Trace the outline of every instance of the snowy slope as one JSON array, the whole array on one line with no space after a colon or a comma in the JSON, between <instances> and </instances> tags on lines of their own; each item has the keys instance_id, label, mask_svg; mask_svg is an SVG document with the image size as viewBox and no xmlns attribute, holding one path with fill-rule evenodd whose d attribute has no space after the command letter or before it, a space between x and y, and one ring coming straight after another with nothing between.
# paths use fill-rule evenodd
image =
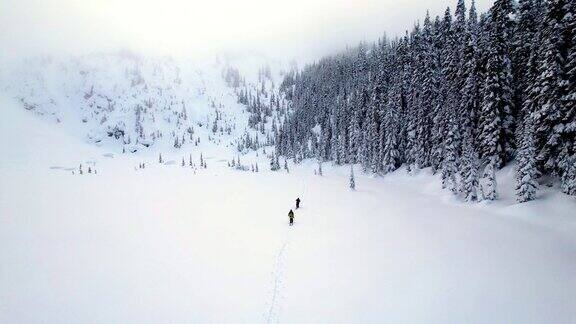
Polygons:
<instances>
[{"instance_id":1,"label":"snowy slope","mask_svg":"<svg viewBox=\"0 0 576 324\"><path fill-rule=\"evenodd\" d=\"M289 163L290 173L269 171L263 148L242 157L242 164L260 164L259 173L234 171L226 165L236 154L235 148L204 140L197 146L174 149L168 143L131 154L122 154L115 145L96 146L72 132L22 108L17 100L1 98L0 111L0 323L373 323L573 323L576 316L576 228L574 199L545 189L540 199L519 206L507 195L494 204L468 205L456 201L440 189L439 180L425 172L409 177L402 169L384 178L357 174L357 191L348 190L348 169L324 165L324 177L314 176L315 162L305 161L297 167ZM302 209L296 211L296 225L288 228L286 215L297 195L302 198ZM202 152L209 168L181 167L179 161L191 155L196 166ZM501 191L513 183L509 168L498 174ZM94 167L99 173L78 175L78 165ZM157 163L157 153L163 152L164 164ZM135 168L144 161L146 169Z\"/></svg>"},{"instance_id":2,"label":"snowy slope","mask_svg":"<svg viewBox=\"0 0 576 324\"><path fill-rule=\"evenodd\" d=\"M28 59L23 62L2 70L0 77L0 88L6 96L20 101L23 107L59 125L70 134L91 143L118 151L133 152L155 146L155 152L173 148L193 148L203 141L209 141L221 145L237 146L241 136L256 134L247 127L248 114L244 105L238 103L237 92L226 84L222 73L231 64L223 59L197 61L193 62L166 57L143 56L124 51L115 53L86 55L59 59L49 58ZM237 59L233 64L257 64L253 62L244 63Z\"/></svg>"}]
</instances>

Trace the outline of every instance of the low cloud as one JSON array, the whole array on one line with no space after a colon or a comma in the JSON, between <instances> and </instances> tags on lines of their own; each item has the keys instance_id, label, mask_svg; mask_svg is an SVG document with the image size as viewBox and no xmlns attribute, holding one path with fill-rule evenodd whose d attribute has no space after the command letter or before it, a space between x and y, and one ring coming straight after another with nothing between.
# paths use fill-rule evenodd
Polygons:
<instances>
[{"instance_id":1,"label":"low cloud","mask_svg":"<svg viewBox=\"0 0 576 324\"><path fill-rule=\"evenodd\" d=\"M200 56L223 50L258 50L272 55L301 58L313 58L361 41L373 41L386 32L390 36L400 35L424 17L428 9L433 15L442 14L447 5L454 8L456 1L434 0L293 0L289 1L259 0L211 0L207 1L191 0L2 0L0 4L0 45L2 57L11 57L61 53L72 54L90 51L102 51L121 48L175 55ZM480 0L476 2L481 13L492 4L492 0Z\"/></svg>"}]
</instances>

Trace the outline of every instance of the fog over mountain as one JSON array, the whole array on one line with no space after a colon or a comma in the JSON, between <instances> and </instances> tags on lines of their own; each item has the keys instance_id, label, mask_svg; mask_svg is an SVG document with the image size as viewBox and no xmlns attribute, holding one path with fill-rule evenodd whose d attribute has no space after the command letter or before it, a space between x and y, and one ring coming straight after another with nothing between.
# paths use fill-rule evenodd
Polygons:
<instances>
[{"instance_id":1,"label":"fog over mountain","mask_svg":"<svg viewBox=\"0 0 576 324\"><path fill-rule=\"evenodd\" d=\"M423 17L428 9L432 15L442 14L446 7L454 3L441 0L406 0L402 1L382 0L304 0L282 1L252 0L243 1L227 0L199 1L171 0L87 0L83 1L63 0L2 0L0 4L0 57L25 56L60 53L73 54L122 48L166 54L190 56L206 56L218 51L258 51L277 56L304 59L314 59L363 40L372 41L386 33L391 36L401 35ZM490 0L478 0L476 4L480 12L484 11L494 2Z\"/></svg>"}]
</instances>

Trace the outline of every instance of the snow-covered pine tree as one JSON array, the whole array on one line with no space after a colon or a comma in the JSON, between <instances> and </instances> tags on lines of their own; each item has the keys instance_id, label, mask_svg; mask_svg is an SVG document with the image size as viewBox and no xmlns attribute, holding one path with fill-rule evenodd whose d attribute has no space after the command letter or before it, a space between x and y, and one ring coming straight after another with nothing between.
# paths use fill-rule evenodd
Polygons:
<instances>
[{"instance_id":1,"label":"snow-covered pine tree","mask_svg":"<svg viewBox=\"0 0 576 324\"><path fill-rule=\"evenodd\" d=\"M534 82L531 75L527 72L525 68L533 55L532 53L535 49L533 44L537 36L538 31L541 27L540 18L542 14L539 10L540 6L536 6L535 2L540 0L519 0L517 6L516 22L513 37L512 59L514 76L515 94L515 103L516 107L522 107L526 99L530 85ZM522 116L519 116L519 120L522 120Z\"/></svg>"},{"instance_id":2,"label":"snow-covered pine tree","mask_svg":"<svg viewBox=\"0 0 576 324\"><path fill-rule=\"evenodd\" d=\"M562 175L561 182L561 187L563 192L569 195L576 195L576 153L571 153L573 154L566 157L566 163L564 167L564 171ZM576 152L576 147L573 147L572 152Z\"/></svg>"},{"instance_id":3,"label":"snow-covered pine tree","mask_svg":"<svg viewBox=\"0 0 576 324\"><path fill-rule=\"evenodd\" d=\"M353 165L352 164L350 170L349 183L349 187L351 190L355 190L356 188L354 173L353 169Z\"/></svg>"},{"instance_id":4,"label":"snow-covered pine tree","mask_svg":"<svg viewBox=\"0 0 576 324\"><path fill-rule=\"evenodd\" d=\"M466 81L464 57L468 36L468 27L466 23L466 10L464 0L458 0L455 12L455 18L452 25L447 44L450 54L446 68L449 74L445 76L445 80L449 83L446 98L448 101L445 105L449 115L447 119L447 123L446 134L452 133L452 137L453 153L445 152L448 155L453 155L455 168L453 172L452 186L451 190L456 193L458 189L456 182L456 176L460 157L462 149L462 121L464 113L461 108L462 98L462 90ZM450 160L446 162L452 163Z\"/></svg>"},{"instance_id":5,"label":"snow-covered pine tree","mask_svg":"<svg viewBox=\"0 0 576 324\"><path fill-rule=\"evenodd\" d=\"M513 93L511 85L512 81L509 45L511 34L511 25L510 18L513 8L511 0L497 0L492 8L489 35L489 49L483 98L480 114L480 134L479 132L481 158L485 161L490 161L488 164L498 169L506 162L513 153L514 122L513 117L513 104L512 99Z\"/></svg>"},{"instance_id":6,"label":"snow-covered pine tree","mask_svg":"<svg viewBox=\"0 0 576 324\"><path fill-rule=\"evenodd\" d=\"M386 173L392 172L398 168L400 162L398 136L399 123L398 112L400 108L400 102L402 98L400 91L398 82L399 77L397 76L394 83L389 91L389 97L385 111L384 124L386 132L383 153L383 172Z\"/></svg>"},{"instance_id":7,"label":"snow-covered pine tree","mask_svg":"<svg viewBox=\"0 0 576 324\"><path fill-rule=\"evenodd\" d=\"M431 112L431 122L430 153L430 161L433 173L435 173L442 168L444 141L444 135L446 131L445 123L446 119L445 103L448 85L445 79L448 70L444 67L449 61L446 57L450 52L446 52L447 44L447 35L449 35L451 24L451 16L447 10L442 20L437 16L434 22L433 31L434 45L433 56L432 58L436 61L434 75L433 79L434 83L435 95Z\"/></svg>"},{"instance_id":8,"label":"snow-covered pine tree","mask_svg":"<svg viewBox=\"0 0 576 324\"><path fill-rule=\"evenodd\" d=\"M421 116L420 112L422 109L421 96L422 98L423 66L423 51L422 32L418 23L410 35L410 44L408 51L407 63L405 69L405 91L407 95L406 100L405 113L406 135L405 162L409 171L413 168L419 168L417 163L420 144L418 136L418 129L421 122Z\"/></svg>"},{"instance_id":9,"label":"snow-covered pine tree","mask_svg":"<svg viewBox=\"0 0 576 324\"><path fill-rule=\"evenodd\" d=\"M469 145L463 142L470 138L476 138L477 134L477 122L480 104L480 95L479 91L480 87L479 83L480 79L478 75L478 26L476 10L474 1L473 0L470 9L462 60L462 72L461 77L463 80L459 109L459 115L462 131L463 141L462 145ZM462 149L463 154L466 149L464 146Z\"/></svg>"},{"instance_id":10,"label":"snow-covered pine tree","mask_svg":"<svg viewBox=\"0 0 576 324\"><path fill-rule=\"evenodd\" d=\"M478 32L477 19L474 0L470 7L466 42L463 55L463 79L465 77L460 105L460 117L463 137L462 148L462 158L460 169L461 186L460 191L466 201L476 201L478 198L478 156L473 140L477 135L477 124L478 110L480 105L478 67L478 53L477 46Z\"/></svg>"},{"instance_id":11,"label":"snow-covered pine tree","mask_svg":"<svg viewBox=\"0 0 576 324\"><path fill-rule=\"evenodd\" d=\"M349 127L349 145L348 143L349 151L349 156L347 160L351 163L356 163L358 155L361 138L361 129L360 122L359 109L354 109L354 115L352 116L352 120ZM359 95L355 94L354 98Z\"/></svg>"},{"instance_id":12,"label":"snow-covered pine tree","mask_svg":"<svg viewBox=\"0 0 576 324\"><path fill-rule=\"evenodd\" d=\"M422 61L421 94L419 114L419 123L416 134L418 146L416 154L416 164L418 168L422 168L430 166L431 162L431 135L433 113L437 102L438 86L438 60L435 45L433 26L428 11L423 25L422 44Z\"/></svg>"},{"instance_id":13,"label":"snow-covered pine tree","mask_svg":"<svg viewBox=\"0 0 576 324\"><path fill-rule=\"evenodd\" d=\"M474 148L473 140L471 135L467 134L463 142L462 160L460 165L461 173L460 177L461 181L460 191L464 199L469 202L476 201L478 198L478 159L477 154Z\"/></svg>"},{"instance_id":14,"label":"snow-covered pine tree","mask_svg":"<svg viewBox=\"0 0 576 324\"><path fill-rule=\"evenodd\" d=\"M275 163L274 161L276 168L276 170L280 170L279 154L276 154L275 157Z\"/></svg>"},{"instance_id":15,"label":"snow-covered pine tree","mask_svg":"<svg viewBox=\"0 0 576 324\"><path fill-rule=\"evenodd\" d=\"M534 119L536 144L538 156L537 160L540 168L543 172L557 174L561 173L558 163L563 142L562 130L564 125L563 121L566 110L565 102L561 99L566 95L566 87L568 83L566 71L566 65L568 50L571 41L566 18L568 5L571 1L565 0L551 0L546 2L546 10L542 32L543 36L542 59L540 66L540 73L536 82L539 89L537 107L533 113Z\"/></svg>"},{"instance_id":16,"label":"snow-covered pine tree","mask_svg":"<svg viewBox=\"0 0 576 324\"><path fill-rule=\"evenodd\" d=\"M543 46L544 51L540 74L537 81L537 86L540 90L538 98L538 103L534 112L536 131L538 162L541 171L560 177L564 186L569 177L571 158L574 154L574 144L576 136L575 105L576 99L575 90L575 59L574 48L576 41L574 37L576 26L574 15L576 15L574 1L559 0L547 1L546 12L543 29Z\"/></svg>"},{"instance_id":17,"label":"snow-covered pine tree","mask_svg":"<svg viewBox=\"0 0 576 324\"><path fill-rule=\"evenodd\" d=\"M562 170L562 189L564 193L571 195L576 195L576 3L572 1L567 3L566 8L568 12L565 16L566 24L566 31L571 31L570 44L567 53L566 69L567 79L566 90L563 99L566 114L565 112L562 134L563 140L562 149L563 153L559 164Z\"/></svg>"},{"instance_id":18,"label":"snow-covered pine tree","mask_svg":"<svg viewBox=\"0 0 576 324\"><path fill-rule=\"evenodd\" d=\"M273 153L272 154L270 162L270 167L271 171L275 171L279 170L279 166L277 154Z\"/></svg>"},{"instance_id":19,"label":"snow-covered pine tree","mask_svg":"<svg viewBox=\"0 0 576 324\"><path fill-rule=\"evenodd\" d=\"M445 157L442 163L442 170L441 174L442 180L442 187L450 189L453 193L457 192L458 185L456 181L457 167L457 150L455 142L456 140L456 130L458 126L454 120L455 118L452 116L448 122L448 131L445 137L444 150Z\"/></svg>"},{"instance_id":20,"label":"snow-covered pine tree","mask_svg":"<svg viewBox=\"0 0 576 324\"><path fill-rule=\"evenodd\" d=\"M379 172L380 168L380 161L377 159L380 155L378 143L379 137L380 127L379 123L380 119L379 114L379 105L380 101L379 94L375 92L372 99L372 105L371 103L368 125L368 133L367 137L368 151L369 151L367 164L369 163L370 170L374 173Z\"/></svg>"},{"instance_id":21,"label":"snow-covered pine tree","mask_svg":"<svg viewBox=\"0 0 576 324\"><path fill-rule=\"evenodd\" d=\"M524 121L523 132L518 132L521 138L518 142L519 144L519 148L517 154L517 182L516 191L517 201L521 203L532 200L535 198L537 188L536 175L537 174L536 170L535 157L536 157L533 137L534 133L531 121ZM527 114L526 118L531 118Z\"/></svg>"},{"instance_id":22,"label":"snow-covered pine tree","mask_svg":"<svg viewBox=\"0 0 576 324\"><path fill-rule=\"evenodd\" d=\"M499 162L497 157L492 157L487 163L484 169L482 180L481 190L482 194L482 200L496 200L498 197L497 190L497 186L496 173L497 165Z\"/></svg>"}]
</instances>

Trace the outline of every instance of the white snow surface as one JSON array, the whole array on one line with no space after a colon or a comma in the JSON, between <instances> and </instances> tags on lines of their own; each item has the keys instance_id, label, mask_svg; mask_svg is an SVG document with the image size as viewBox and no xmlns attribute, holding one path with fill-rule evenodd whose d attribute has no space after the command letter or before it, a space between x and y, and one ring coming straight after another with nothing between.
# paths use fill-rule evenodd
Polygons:
<instances>
[{"instance_id":1,"label":"white snow surface","mask_svg":"<svg viewBox=\"0 0 576 324\"><path fill-rule=\"evenodd\" d=\"M305 161L297 166L289 162L290 172L271 172L263 150L240 157L245 165L258 162L260 173L234 171L225 164L237 155L232 147L205 142L192 151L164 148L162 165L157 161L158 149L123 155L117 146L94 146L28 111L10 99L2 98L0 105L0 323L506 323L576 323L576 200L549 188L542 189L536 201L517 205L511 195L514 176L511 166L498 173L501 200L491 204L464 204L440 189L440 181L426 170L412 176L401 170L384 177L374 177L355 170L357 191L348 190L348 167L323 166L324 177L314 176L315 161ZM180 166L180 160L190 154L197 165L201 151L208 164L207 170ZM289 228L287 214L297 196L302 199L302 208L295 211L295 226ZM98 174L77 174L80 165L97 169ZM135 167L146 161L144 170Z\"/></svg>"}]
</instances>

